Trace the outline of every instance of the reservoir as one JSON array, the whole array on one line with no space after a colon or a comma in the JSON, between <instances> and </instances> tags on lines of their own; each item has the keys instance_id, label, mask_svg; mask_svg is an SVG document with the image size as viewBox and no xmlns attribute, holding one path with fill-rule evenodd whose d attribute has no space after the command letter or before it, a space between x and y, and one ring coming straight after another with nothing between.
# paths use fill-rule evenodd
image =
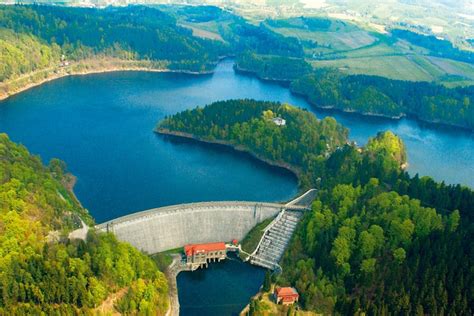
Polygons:
<instances>
[{"instance_id":1,"label":"reservoir","mask_svg":"<svg viewBox=\"0 0 474 316\"><path fill-rule=\"evenodd\" d=\"M177 278L177 283L179 291L180 311L180 315L193 316L220 315L237 315L249 302L250 297L257 293L264 279L265 270L261 268L244 263L232 257L219 263L211 263L207 269L203 269L192 272L181 272Z\"/></svg>"},{"instance_id":2,"label":"reservoir","mask_svg":"<svg viewBox=\"0 0 474 316\"><path fill-rule=\"evenodd\" d=\"M75 191L79 199L95 218L98 223L138 211L167 205L198 201L225 200L282 201L289 199L298 193L296 177L284 170L268 166L248 156L223 147L167 138L153 133L156 123L167 115L220 100L235 98L248 98L286 102L313 111L318 117L333 116L350 130L350 138L362 145L379 131L392 130L403 139L407 147L410 174L429 175L439 181L464 184L474 188L474 134L460 130L427 126L411 119L393 120L315 109L303 99L293 95L285 87L234 73L232 60L225 60L218 65L215 74L201 76L171 73L119 72L62 78L29 90L0 102L0 132L7 132L12 140L24 144L32 153L40 155L45 163L55 156L66 162L70 171L78 178ZM245 305L249 297L255 293L264 277L262 270L239 263L229 261L221 265L212 265L210 269L193 274L183 273L177 278L183 315L221 314L229 315ZM221 294L219 300L211 299L215 293Z\"/></svg>"}]
</instances>

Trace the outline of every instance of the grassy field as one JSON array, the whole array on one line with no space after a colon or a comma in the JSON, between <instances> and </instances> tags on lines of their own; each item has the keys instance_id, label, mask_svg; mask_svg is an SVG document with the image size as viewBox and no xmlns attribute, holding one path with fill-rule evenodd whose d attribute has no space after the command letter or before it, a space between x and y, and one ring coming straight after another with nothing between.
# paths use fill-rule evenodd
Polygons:
<instances>
[{"instance_id":1,"label":"grassy field","mask_svg":"<svg viewBox=\"0 0 474 316\"><path fill-rule=\"evenodd\" d=\"M332 60L320 60L310 61L314 68L322 68L327 67L336 68L348 74L358 74L377 75L393 79L415 81L432 81L441 83L450 86L474 84L474 66L466 63L445 59L420 55L398 55L393 56L378 56L336 59Z\"/></svg>"},{"instance_id":2,"label":"grassy field","mask_svg":"<svg viewBox=\"0 0 474 316\"><path fill-rule=\"evenodd\" d=\"M291 18L282 20L267 21L266 25L274 31L285 36L291 36L307 42L311 41L316 42L317 46L306 44L305 50L307 59L315 68L322 68L329 67L338 69L348 74L357 74L376 75L394 79L414 81L427 81L441 83L449 87L474 84L474 66L466 63L429 56L431 51L400 39L394 38L389 34L381 32L376 32L374 28L365 28L361 25L345 21L323 18L318 18L314 21L323 21L314 27L306 18Z\"/></svg>"},{"instance_id":3,"label":"grassy field","mask_svg":"<svg viewBox=\"0 0 474 316\"><path fill-rule=\"evenodd\" d=\"M257 247L258 243L263 235L264 232L263 232L266 227L272 222L273 218L270 218L263 221L258 224L253 228L252 229L241 242L242 248L245 252L252 253L255 249Z\"/></svg>"},{"instance_id":4,"label":"grassy field","mask_svg":"<svg viewBox=\"0 0 474 316\"><path fill-rule=\"evenodd\" d=\"M253 21L257 25L262 22L268 28L281 35L298 38L302 42L307 60L316 68L334 67L347 74L357 74L376 75L400 80L436 82L451 87L474 84L474 66L469 64L452 60L430 56L431 51L401 39L395 38L383 28L372 26L366 23L325 17L292 17L294 18ZM205 38L223 41L224 33L231 32L229 25L234 22L234 16L224 12L217 15L212 19L201 21L189 18L193 15L192 8L186 8L191 11L188 15L176 14L180 24L192 30L194 35Z\"/></svg>"},{"instance_id":5,"label":"grassy field","mask_svg":"<svg viewBox=\"0 0 474 316\"><path fill-rule=\"evenodd\" d=\"M158 267L161 271L165 271L172 262L173 258L172 257L173 254L179 254L183 252L183 247L180 247L163 252L152 255L151 257L156 263Z\"/></svg>"},{"instance_id":6,"label":"grassy field","mask_svg":"<svg viewBox=\"0 0 474 316\"><path fill-rule=\"evenodd\" d=\"M316 29L312 29L305 25L301 18L295 18L293 19L283 20L281 23L275 22L270 25L267 22L266 26L276 32L286 36L296 37L302 40L309 41L316 41L320 47L316 48L314 52L332 52L344 50L350 50L360 48L374 43L377 39L372 33L359 28L352 24L335 20L329 20L331 25L326 28Z\"/></svg>"},{"instance_id":7,"label":"grassy field","mask_svg":"<svg viewBox=\"0 0 474 316\"><path fill-rule=\"evenodd\" d=\"M375 56L373 57L347 58L343 59L314 61L312 63L313 67L318 68L330 67L338 69L348 74L363 74L383 76L393 79L420 81L433 81L435 78L427 71L411 60L406 56Z\"/></svg>"},{"instance_id":8,"label":"grassy field","mask_svg":"<svg viewBox=\"0 0 474 316\"><path fill-rule=\"evenodd\" d=\"M274 300L273 295L274 288L273 285L271 291L267 292L263 292L261 291L256 295L252 298L259 300L259 308L258 315L279 316L283 316L287 315L294 316L317 316L322 315L315 312L301 310L295 306L290 310L289 306L285 306L280 304L276 304ZM240 316L246 316L249 310L249 306L247 305L240 314Z\"/></svg>"},{"instance_id":9,"label":"grassy field","mask_svg":"<svg viewBox=\"0 0 474 316\"><path fill-rule=\"evenodd\" d=\"M208 22L204 22L206 23L185 23L179 24L182 26L191 29L193 33L193 36L215 40L224 41L220 34L218 32L216 23Z\"/></svg>"}]
</instances>

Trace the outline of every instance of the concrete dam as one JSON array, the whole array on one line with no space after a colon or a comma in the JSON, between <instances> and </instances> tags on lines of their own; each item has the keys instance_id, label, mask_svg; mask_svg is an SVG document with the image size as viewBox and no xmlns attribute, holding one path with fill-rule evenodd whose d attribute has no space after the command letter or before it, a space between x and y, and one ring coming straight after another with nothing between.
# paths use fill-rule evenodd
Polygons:
<instances>
[{"instance_id":1,"label":"concrete dam","mask_svg":"<svg viewBox=\"0 0 474 316\"><path fill-rule=\"evenodd\" d=\"M229 241L233 239L242 240L255 225L266 219L274 217L284 210L306 210L309 205L301 205L293 202L302 200L300 197L287 204L253 202L233 201L189 203L158 208L140 212L125 216L97 225L96 229L114 233L119 240L127 242L146 253L151 254L181 247L187 244L204 243L219 241ZM311 190L302 195L306 196Z\"/></svg>"},{"instance_id":2,"label":"concrete dam","mask_svg":"<svg viewBox=\"0 0 474 316\"><path fill-rule=\"evenodd\" d=\"M97 226L98 230L113 232L119 240L128 242L137 248L150 254L164 251L184 246L185 244L198 243L204 243L216 241L229 241L235 238L241 240L258 223L268 218L276 216L279 212L285 209L285 205L273 203L239 202L201 202L157 208L125 216L106 222ZM293 205L292 209L302 209Z\"/></svg>"}]
</instances>

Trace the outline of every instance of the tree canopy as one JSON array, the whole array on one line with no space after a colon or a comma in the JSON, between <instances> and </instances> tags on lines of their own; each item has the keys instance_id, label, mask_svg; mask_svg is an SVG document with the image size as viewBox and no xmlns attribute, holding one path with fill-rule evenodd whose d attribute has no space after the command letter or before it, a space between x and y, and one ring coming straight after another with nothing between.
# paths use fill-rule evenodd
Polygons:
<instances>
[{"instance_id":1,"label":"tree canopy","mask_svg":"<svg viewBox=\"0 0 474 316\"><path fill-rule=\"evenodd\" d=\"M404 142L391 132L382 132L371 138L365 147L359 148L347 142L346 131L329 118L319 121L310 113L286 105L248 100L233 100L214 103L203 108L185 111L167 118L158 125L158 129L171 134L193 136L201 140L230 143L234 146L243 146L249 151L264 159L286 163L298 168L301 187L319 187L318 197L300 222L281 262L283 274L278 277L277 283L296 286L301 295L301 302L304 308L326 314L385 314L392 313L415 314L472 314L474 273L472 269L474 254L473 218L474 192L466 187L437 183L428 177L409 176L401 167L407 162ZM278 126L270 120L278 115L286 120L286 126Z\"/></svg>"},{"instance_id":2,"label":"tree canopy","mask_svg":"<svg viewBox=\"0 0 474 316\"><path fill-rule=\"evenodd\" d=\"M138 312L145 314L164 314L168 306L168 287L165 277L158 269L154 261L128 244L117 241L112 234L102 234L90 230L86 241L67 239L68 232L80 226L80 219L93 224L92 218L65 186L70 179L63 162L53 159L48 166L44 166L39 158L31 155L24 147L11 142L5 134L0 135L0 314L24 315L31 314L89 314L112 293L125 288L125 295L117 301L117 310L131 314Z\"/></svg>"}]
</instances>

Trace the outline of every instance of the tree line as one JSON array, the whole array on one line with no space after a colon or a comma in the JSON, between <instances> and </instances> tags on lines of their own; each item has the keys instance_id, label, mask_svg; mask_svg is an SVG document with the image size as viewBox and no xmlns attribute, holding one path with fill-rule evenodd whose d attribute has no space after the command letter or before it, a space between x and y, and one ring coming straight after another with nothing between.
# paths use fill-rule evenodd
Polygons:
<instances>
[{"instance_id":1,"label":"tree line","mask_svg":"<svg viewBox=\"0 0 474 316\"><path fill-rule=\"evenodd\" d=\"M346 75L335 69L321 69L313 70L307 62L300 58L290 58L283 56L263 56L253 53L247 53L239 56L236 60L236 68L245 71L255 73L258 77L290 82L290 89L293 93L305 96L311 104L321 107L328 107L367 114L394 117L409 115L424 121L458 126L469 129L474 129L474 90L472 86L467 87L449 88L437 84L426 82L414 82L390 79L377 76L361 75Z\"/></svg>"}]
</instances>

